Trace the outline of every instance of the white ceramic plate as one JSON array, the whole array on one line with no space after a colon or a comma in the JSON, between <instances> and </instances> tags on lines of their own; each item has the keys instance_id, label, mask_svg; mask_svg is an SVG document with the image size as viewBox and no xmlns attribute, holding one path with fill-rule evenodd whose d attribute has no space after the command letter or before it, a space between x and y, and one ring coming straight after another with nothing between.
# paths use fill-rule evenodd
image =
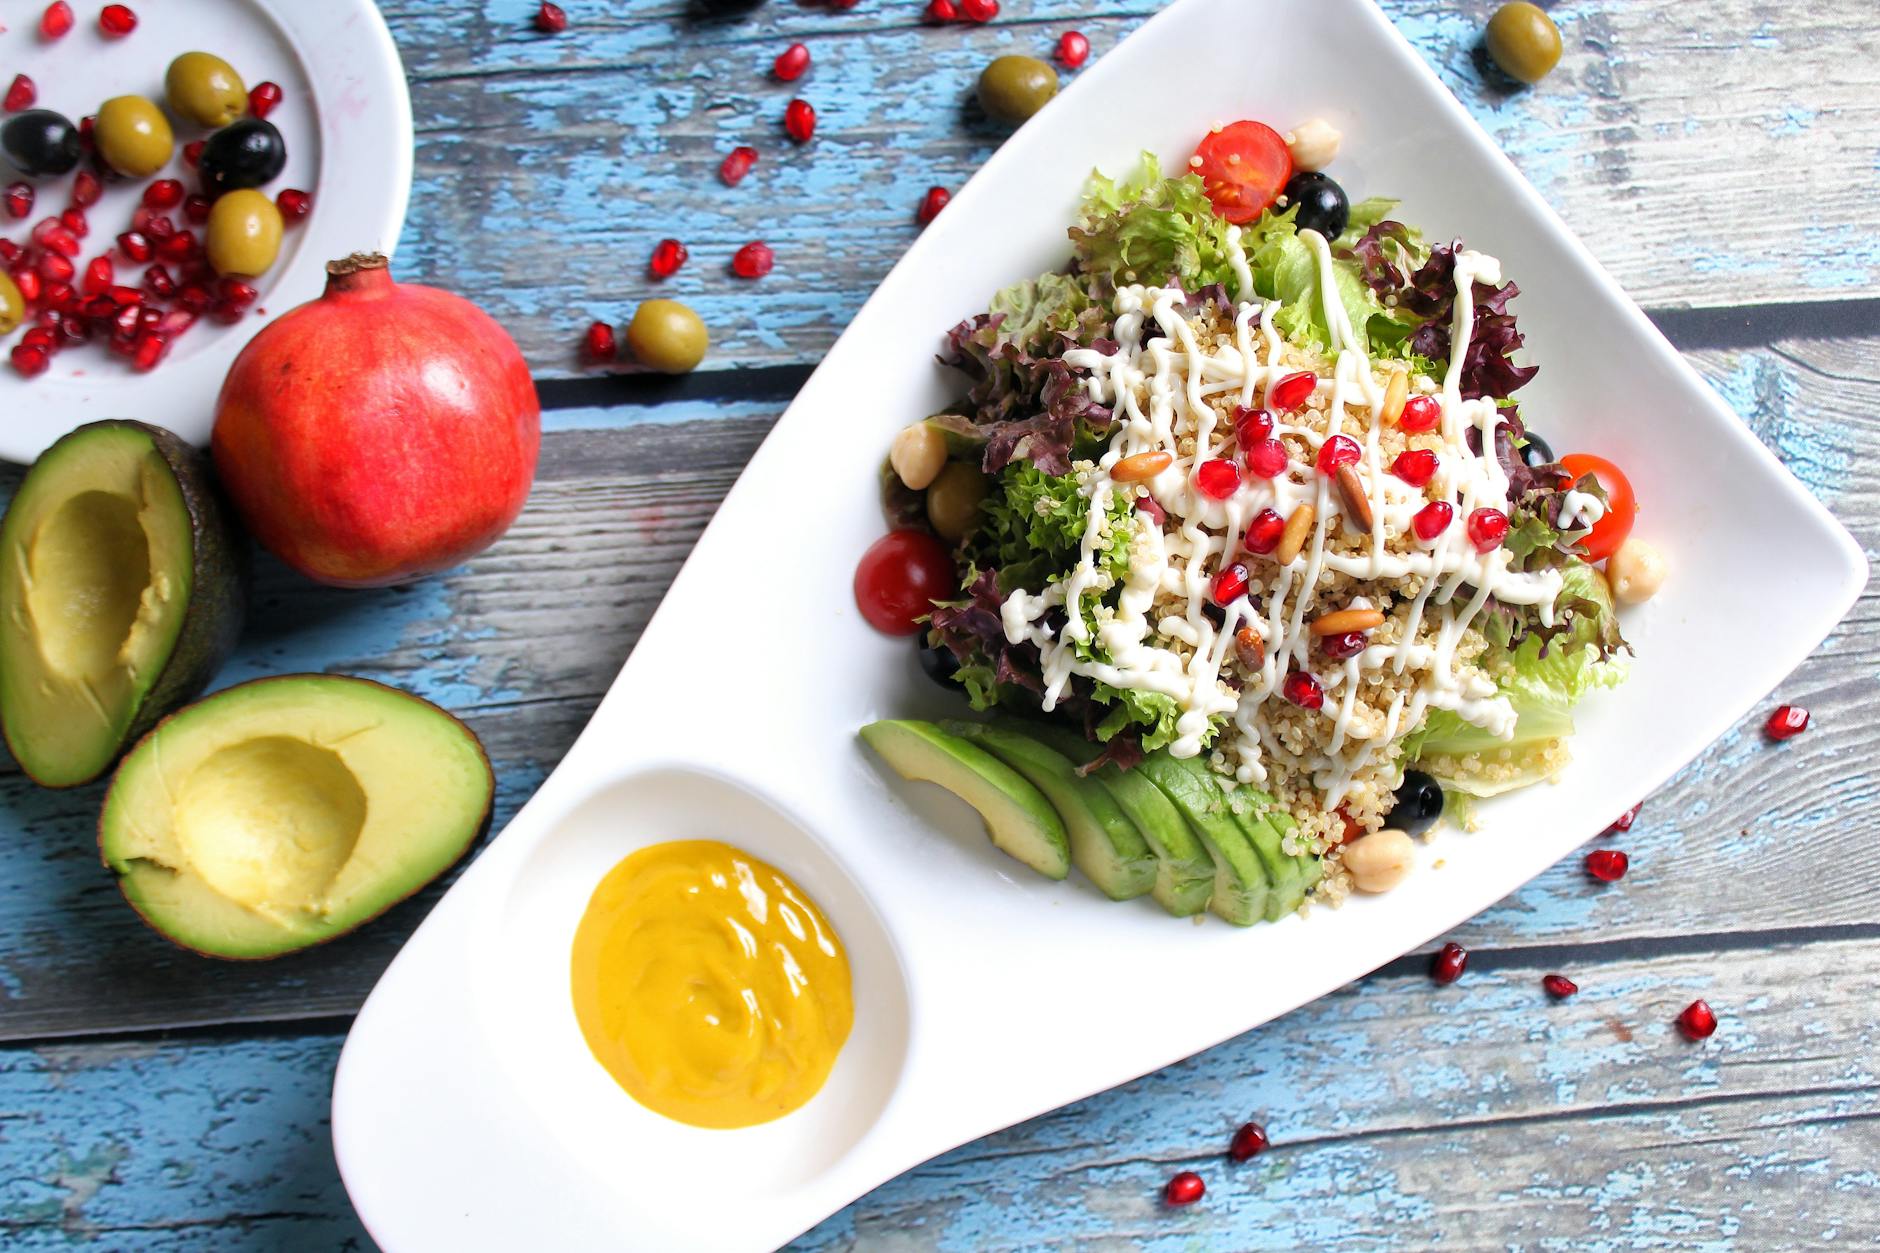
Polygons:
<instances>
[{"instance_id":1,"label":"white ceramic plate","mask_svg":"<svg viewBox=\"0 0 1880 1253\"><path fill-rule=\"evenodd\" d=\"M386 1250L759 1248L781 1243L882 1181L949 1147L1173 1062L1344 984L1476 913L1563 856L1689 761L1799 663L1853 602L1866 570L1855 544L1661 339L1367 0L1181 0L1082 76L995 155L888 277L786 413L720 510L592 722L560 767L418 930L362 1010L340 1061L332 1116L338 1163L363 1221ZM1566 777L1486 806L1480 835L1442 837L1409 884L1388 896L1248 930L1170 920L1148 901L1112 904L1082 882L1047 883L994 851L965 807L927 785L903 785L860 748L854 731L870 719L960 707L918 675L909 643L872 633L850 599L854 560L881 531L874 474L893 430L939 406L953 386L931 363L940 332L1004 284L1062 262L1068 216L1090 165L1120 172L1146 146L1180 161L1209 122L1251 115L1284 124L1325 115L1348 136L1334 173L1355 195L1400 194L1405 219L1499 255L1524 291L1518 310L1540 373L1522 407L1558 447L1599 449L1628 467L1645 505L1639 525L1670 557L1668 588L1626 625L1640 652L1631 682L1587 707ZM743 1132L697 1131L645 1111L615 1086L584 1048L568 997L570 940L589 893L615 859L649 841L723 837L785 868L825 907L853 954L858 1024L824 1092L791 1117Z\"/></svg>"},{"instance_id":2,"label":"white ceramic plate","mask_svg":"<svg viewBox=\"0 0 1880 1253\"><path fill-rule=\"evenodd\" d=\"M66 350L37 378L25 379L0 360L0 457L25 463L79 424L106 418L132 418L160 425L198 444L207 442L220 385L236 353L268 319L321 293L325 261L357 251L392 251L401 228L412 179L412 120L403 67L385 24L371 0L141 0L136 31L122 39L106 39L96 29L96 5L77 4L78 23L66 37L48 44L37 35L38 6L20 3L5 15L11 24L0 32L0 67L30 75L39 87L38 107L54 109L76 121L113 95L140 94L162 102L164 70L178 53L199 49L217 53L235 67L249 87L269 79L283 88L285 98L268 119L280 129L289 153L284 171L265 191L297 187L314 193L313 213L286 231L279 260L257 284L261 294L254 312L232 327L199 320L152 373L140 374L96 344ZM148 179L109 183L102 199L86 211L91 227L80 262L110 247L122 281L137 282L143 270L117 256L111 239L127 228ZM33 224L67 206L73 175L37 180L38 204L23 222L0 218L0 234L23 243ZM196 178L181 160L181 145L207 134L192 125L177 125L177 155L160 177L180 177L193 192ZM20 177L0 161L0 183ZM0 345L6 351L19 339L17 331Z\"/></svg>"}]
</instances>

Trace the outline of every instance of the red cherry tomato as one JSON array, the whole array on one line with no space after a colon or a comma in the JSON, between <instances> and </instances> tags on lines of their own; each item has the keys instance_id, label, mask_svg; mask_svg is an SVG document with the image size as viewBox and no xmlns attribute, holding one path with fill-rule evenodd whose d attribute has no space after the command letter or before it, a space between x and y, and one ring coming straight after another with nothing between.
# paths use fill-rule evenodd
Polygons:
<instances>
[{"instance_id":1,"label":"red cherry tomato","mask_svg":"<svg viewBox=\"0 0 1880 1253\"><path fill-rule=\"evenodd\" d=\"M1637 506L1633 488L1624 473L1611 461L1592 454L1576 453L1561 458L1561 464L1575 481L1590 474L1601 484L1607 495L1606 512L1579 545L1587 561L1598 562L1610 557L1627 538L1633 526L1637 511Z\"/></svg>"},{"instance_id":2,"label":"red cherry tomato","mask_svg":"<svg viewBox=\"0 0 1880 1253\"><path fill-rule=\"evenodd\" d=\"M954 563L944 544L928 532L910 529L892 531L871 545L858 564L853 584L856 601L865 619L878 630L894 635L910 635L921 629L918 620L932 611L932 601L957 596L959 589Z\"/></svg>"},{"instance_id":3,"label":"red cherry tomato","mask_svg":"<svg viewBox=\"0 0 1880 1253\"><path fill-rule=\"evenodd\" d=\"M1191 164L1190 169L1199 174L1218 215L1230 223L1243 224L1253 221L1276 200L1293 174L1292 156L1283 138L1271 128L1256 121L1242 120L1207 134L1195 150L1200 164Z\"/></svg>"}]
</instances>

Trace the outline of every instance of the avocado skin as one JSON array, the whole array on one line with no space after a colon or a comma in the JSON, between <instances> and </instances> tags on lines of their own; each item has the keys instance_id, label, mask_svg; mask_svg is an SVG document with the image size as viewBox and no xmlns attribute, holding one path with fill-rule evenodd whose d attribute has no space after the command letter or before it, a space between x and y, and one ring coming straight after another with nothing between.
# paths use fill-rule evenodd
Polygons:
<instances>
[{"instance_id":1,"label":"avocado skin","mask_svg":"<svg viewBox=\"0 0 1880 1253\"><path fill-rule=\"evenodd\" d=\"M485 839L493 822L494 774L487 750L473 730L459 718L431 702L425 701L438 715L460 726L474 747L491 782L479 821L472 827L463 843L433 877L414 882L409 889L387 901L381 908L350 923L346 927L302 944L271 952L239 955L212 951L189 944L167 931L159 921L148 915L124 889L125 875L113 862L106 846L106 820L110 806L101 806L96 828L101 863L112 875L126 901L145 925L181 950L221 961L247 963L266 961L319 947L350 934L390 911L442 877ZM251 689L260 685L339 677L351 682L389 691L413 701L423 699L390 685L354 676L300 673L254 679L222 690L226 692ZM166 714L130 748L160 733L166 724L181 708Z\"/></svg>"},{"instance_id":2,"label":"avocado skin","mask_svg":"<svg viewBox=\"0 0 1880 1253\"><path fill-rule=\"evenodd\" d=\"M130 429L143 433L166 463L179 488L190 523L194 589L174 645L159 675L144 692L116 752L95 775L51 784L22 769L41 786L60 789L86 785L106 773L123 754L172 711L189 701L208 684L232 653L244 625L252 575L249 545L231 523L232 514L201 453L166 429L128 419L113 419L85 424L64 435L53 447L108 429ZM24 730L5 723L0 729L14 758Z\"/></svg>"}]
</instances>

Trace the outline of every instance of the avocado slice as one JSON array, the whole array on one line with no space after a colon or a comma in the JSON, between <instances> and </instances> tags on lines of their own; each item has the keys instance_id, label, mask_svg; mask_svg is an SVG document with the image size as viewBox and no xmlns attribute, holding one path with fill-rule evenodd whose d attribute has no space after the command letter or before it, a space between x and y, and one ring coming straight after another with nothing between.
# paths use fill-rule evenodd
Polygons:
<instances>
[{"instance_id":1,"label":"avocado slice","mask_svg":"<svg viewBox=\"0 0 1880 1253\"><path fill-rule=\"evenodd\" d=\"M1158 864L1144 837L1100 783L1079 777L1071 760L1034 738L1009 726L946 720L941 729L978 744L1029 780L1051 803L1066 827L1073 864L1112 900L1130 899L1148 893L1154 884Z\"/></svg>"},{"instance_id":2,"label":"avocado slice","mask_svg":"<svg viewBox=\"0 0 1880 1253\"><path fill-rule=\"evenodd\" d=\"M157 720L199 692L225 661L240 631L246 594L246 546L235 535L198 452L163 429L132 421L103 421L79 427L51 446L27 473L0 523L0 724L12 753L28 776L47 787L71 787L96 778Z\"/></svg>"},{"instance_id":3,"label":"avocado slice","mask_svg":"<svg viewBox=\"0 0 1880 1253\"><path fill-rule=\"evenodd\" d=\"M1182 813L1196 836L1204 843L1215 862L1215 881L1208 907L1221 918L1237 925L1250 926L1264 918L1270 888L1266 870L1232 811L1227 794L1201 758L1177 759L1163 750L1155 750L1135 767L1161 789Z\"/></svg>"},{"instance_id":4,"label":"avocado slice","mask_svg":"<svg viewBox=\"0 0 1880 1253\"><path fill-rule=\"evenodd\" d=\"M215 694L161 721L123 760L110 784L100 821L100 852L127 900L152 927L178 944L207 955L235 959L268 958L334 938L375 917L431 881L462 856L486 826L493 792L493 774L479 741L463 723L428 702L368 680L326 675L293 675L250 681Z\"/></svg>"},{"instance_id":5,"label":"avocado slice","mask_svg":"<svg viewBox=\"0 0 1880 1253\"><path fill-rule=\"evenodd\" d=\"M865 742L905 779L934 782L972 805L979 813L995 846L1050 879L1065 880L1070 868L1069 840L1063 823L1047 799L1030 781L984 750L928 722L912 720L881 720L863 727L859 733Z\"/></svg>"},{"instance_id":6,"label":"avocado slice","mask_svg":"<svg viewBox=\"0 0 1880 1253\"><path fill-rule=\"evenodd\" d=\"M1205 911L1214 886L1214 859L1167 796L1141 772L1105 766L1084 777L1101 784L1135 825L1157 857L1157 877L1151 893L1166 912L1178 917L1187 917ZM1078 766L1094 761L1103 750L1067 727L1055 724L999 719L1053 747Z\"/></svg>"},{"instance_id":7,"label":"avocado slice","mask_svg":"<svg viewBox=\"0 0 1880 1253\"><path fill-rule=\"evenodd\" d=\"M1265 914L1266 921L1277 921L1296 908L1304 896L1303 872L1295 860L1282 851L1280 833L1264 814L1271 800L1262 793L1242 786L1228 794L1229 808L1266 872L1270 887Z\"/></svg>"}]
</instances>

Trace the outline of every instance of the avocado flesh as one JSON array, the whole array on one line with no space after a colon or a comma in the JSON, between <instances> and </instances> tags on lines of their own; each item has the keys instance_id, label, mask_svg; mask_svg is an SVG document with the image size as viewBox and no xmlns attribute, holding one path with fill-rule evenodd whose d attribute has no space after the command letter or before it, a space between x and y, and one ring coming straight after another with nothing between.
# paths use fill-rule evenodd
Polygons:
<instances>
[{"instance_id":1,"label":"avocado flesh","mask_svg":"<svg viewBox=\"0 0 1880 1253\"><path fill-rule=\"evenodd\" d=\"M1159 749L1146 755L1136 767L1169 797L1215 860L1215 880L1208 907L1218 916L1235 925L1249 926L1264 919L1270 888L1266 870L1231 810L1228 795L1199 758L1177 759Z\"/></svg>"},{"instance_id":2,"label":"avocado flesh","mask_svg":"<svg viewBox=\"0 0 1880 1253\"><path fill-rule=\"evenodd\" d=\"M1148 893L1156 882L1157 862L1143 836L1102 785L1077 775L1074 764L1064 755L1009 725L948 721L941 724L944 730L978 744L1033 783L1052 805L1065 825L1073 864L1112 900L1130 899Z\"/></svg>"},{"instance_id":3,"label":"avocado flesh","mask_svg":"<svg viewBox=\"0 0 1880 1253\"><path fill-rule=\"evenodd\" d=\"M0 522L0 718L9 747L27 774L45 786L66 787L88 782L103 772L131 740L204 685L226 658L239 631L244 593L241 553L195 451L160 429L132 422L100 422L79 428L55 443L30 469Z\"/></svg>"},{"instance_id":4,"label":"avocado flesh","mask_svg":"<svg viewBox=\"0 0 1880 1253\"><path fill-rule=\"evenodd\" d=\"M1239 788L1229 795L1229 806L1237 823L1265 869L1270 886L1265 913L1266 921L1276 921L1297 908L1305 895L1304 873L1297 860L1286 855L1282 849L1280 832L1263 813L1271 798L1247 788Z\"/></svg>"},{"instance_id":5,"label":"avocado flesh","mask_svg":"<svg viewBox=\"0 0 1880 1253\"><path fill-rule=\"evenodd\" d=\"M112 780L100 822L100 852L127 899L152 927L182 945L213 956L243 959L267 958L333 938L378 915L438 876L466 851L486 821L493 790L491 770L476 737L462 723L429 703L370 681L325 675L297 675L253 681L215 694L165 720L127 755Z\"/></svg>"},{"instance_id":6,"label":"avocado flesh","mask_svg":"<svg viewBox=\"0 0 1880 1253\"><path fill-rule=\"evenodd\" d=\"M994 845L1044 876L1061 881L1068 876L1070 864L1069 838L1056 810L1032 783L986 751L929 723L915 720L881 720L862 727L860 737L904 779L933 782L955 794L979 812Z\"/></svg>"},{"instance_id":7,"label":"avocado flesh","mask_svg":"<svg viewBox=\"0 0 1880 1253\"><path fill-rule=\"evenodd\" d=\"M1104 787L1145 838L1157 859L1157 876L1150 894L1172 916L1188 917L1205 911L1212 893L1215 875L1213 858L1166 795L1138 770L1125 771L1107 765L1084 777ZM1103 750L1067 727L1055 724L999 719L1049 745L1080 766L1093 761Z\"/></svg>"}]
</instances>

